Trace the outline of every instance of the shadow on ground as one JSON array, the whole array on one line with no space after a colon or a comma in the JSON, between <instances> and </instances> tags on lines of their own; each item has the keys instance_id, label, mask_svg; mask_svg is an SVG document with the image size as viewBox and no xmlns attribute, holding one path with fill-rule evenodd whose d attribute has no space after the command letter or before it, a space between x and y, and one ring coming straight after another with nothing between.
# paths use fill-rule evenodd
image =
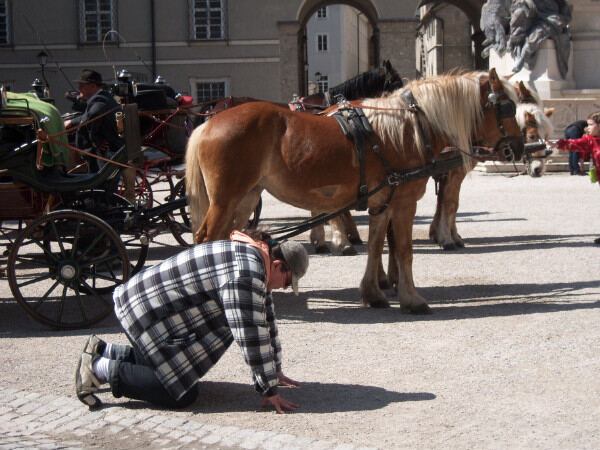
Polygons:
<instances>
[{"instance_id":1,"label":"shadow on ground","mask_svg":"<svg viewBox=\"0 0 600 450\"><path fill-rule=\"evenodd\" d=\"M280 388L279 392L286 399L301 406L295 413L311 413L323 414L339 412L378 410L385 407L392 403L426 401L436 399L435 394L424 392L405 393L390 391L380 387L349 384L305 382L298 388ZM275 409L271 406L261 409L261 400L250 385L246 384L226 382L200 381L198 385L199 396L197 402L184 410L199 414L259 411L272 413ZM132 409L149 408L147 403L135 401L117 404ZM113 407L108 401L104 407Z\"/></svg>"}]
</instances>

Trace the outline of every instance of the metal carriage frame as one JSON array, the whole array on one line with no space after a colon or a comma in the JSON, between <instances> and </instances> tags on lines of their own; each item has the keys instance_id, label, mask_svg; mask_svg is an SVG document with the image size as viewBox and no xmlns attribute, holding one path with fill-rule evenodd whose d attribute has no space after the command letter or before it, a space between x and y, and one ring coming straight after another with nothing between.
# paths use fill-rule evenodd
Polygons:
<instances>
[{"instance_id":1,"label":"metal carriage frame","mask_svg":"<svg viewBox=\"0 0 600 450\"><path fill-rule=\"evenodd\" d=\"M36 139L17 145L3 144L0 154L0 218L3 222L1 236L6 242L8 258L4 269L14 298L32 318L51 327L63 329L87 327L103 319L112 312L112 290L144 266L151 240L163 231L170 231L177 237L183 225L177 223L173 215L186 211L186 196L171 201L172 195L167 195L167 203L154 207L132 202L116 193L116 187L124 167L128 166L127 152L123 146L96 174L65 174L47 167L42 169L38 165L40 155L51 143ZM5 100L0 116L2 137L16 125L26 131L41 125L26 111L8 108Z\"/></svg>"}]
</instances>

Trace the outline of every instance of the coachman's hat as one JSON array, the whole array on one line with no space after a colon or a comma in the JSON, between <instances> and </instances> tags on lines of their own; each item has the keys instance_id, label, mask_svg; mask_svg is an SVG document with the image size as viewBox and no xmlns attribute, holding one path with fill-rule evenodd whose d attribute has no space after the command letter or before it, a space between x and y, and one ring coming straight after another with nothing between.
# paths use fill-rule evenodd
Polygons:
<instances>
[{"instance_id":1,"label":"coachman's hat","mask_svg":"<svg viewBox=\"0 0 600 450\"><path fill-rule=\"evenodd\" d=\"M74 82L81 83L90 83L95 84L102 87L103 83L101 74L93 70L89 69L83 69L80 74L79 79L73 80Z\"/></svg>"}]
</instances>

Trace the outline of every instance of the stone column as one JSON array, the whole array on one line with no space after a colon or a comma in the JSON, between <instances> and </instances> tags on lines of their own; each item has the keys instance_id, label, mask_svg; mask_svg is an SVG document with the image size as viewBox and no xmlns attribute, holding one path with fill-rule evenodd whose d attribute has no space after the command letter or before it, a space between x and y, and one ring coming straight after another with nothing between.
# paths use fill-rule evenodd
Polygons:
<instances>
[{"instance_id":1,"label":"stone column","mask_svg":"<svg viewBox=\"0 0 600 450\"><path fill-rule=\"evenodd\" d=\"M279 68L280 74L280 102L289 102L294 94L302 94L302 88L300 84L303 79L302 73L304 69L301 65L301 54L302 48L300 23L296 21L278 22L280 54Z\"/></svg>"},{"instance_id":2,"label":"stone column","mask_svg":"<svg viewBox=\"0 0 600 450\"><path fill-rule=\"evenodd\" d=\"M410 19L408 20L396 19L398 20L381 20L378 22L379 32L379 65L383 59L387 59L391 61L392 65L403 78L414 79L416 71L415 64L416 59L415 52L415 38L418 21Z\"/></svg>"}]
</instances>

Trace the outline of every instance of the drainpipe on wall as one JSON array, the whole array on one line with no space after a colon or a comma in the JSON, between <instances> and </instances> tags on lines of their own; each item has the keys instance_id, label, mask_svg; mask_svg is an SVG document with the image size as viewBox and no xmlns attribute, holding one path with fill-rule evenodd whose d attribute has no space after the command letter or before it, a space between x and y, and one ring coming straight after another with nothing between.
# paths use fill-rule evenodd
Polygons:
<instances>
[{"instance_id":1,"label":"drainpipe on wall","mask_svg":"<svg viewBox=\"0 0 600 450\"><path fill-rule=\"evenodd\" d=\"M156 46L155 23L155 0L150 0L151 24L151 50L152 54L151 58L152 62L152 78L151 82L154 82L157 76L156 61Z\"/></svg>"}]
</instances>

